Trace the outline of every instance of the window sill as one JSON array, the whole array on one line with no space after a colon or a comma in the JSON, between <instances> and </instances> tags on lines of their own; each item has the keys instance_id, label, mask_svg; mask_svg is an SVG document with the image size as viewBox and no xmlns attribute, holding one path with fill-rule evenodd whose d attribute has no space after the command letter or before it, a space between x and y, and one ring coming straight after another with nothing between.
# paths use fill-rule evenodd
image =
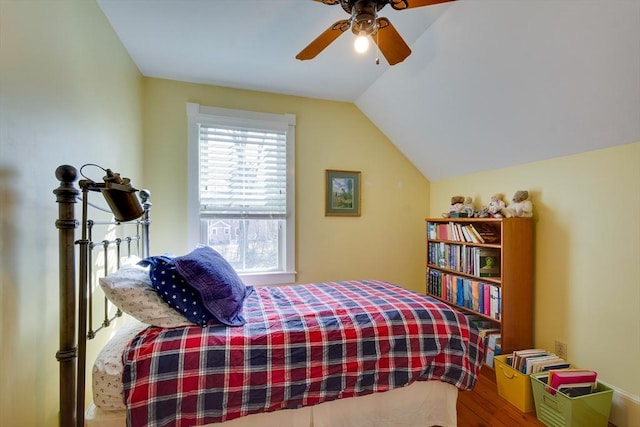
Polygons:
<instances>
[{"instance_id":1,"label":"window sill","mask_svg":"<svg viewBox=\"0 0 640 427\"><path fill-rule=\"evenodd\" d=\"M273 273L263 273L239 274L240 277L246 285L261 286L273 286L286 285L295 283L296 273L294 272L275 272Z\"/></svg>"}]
</instances>

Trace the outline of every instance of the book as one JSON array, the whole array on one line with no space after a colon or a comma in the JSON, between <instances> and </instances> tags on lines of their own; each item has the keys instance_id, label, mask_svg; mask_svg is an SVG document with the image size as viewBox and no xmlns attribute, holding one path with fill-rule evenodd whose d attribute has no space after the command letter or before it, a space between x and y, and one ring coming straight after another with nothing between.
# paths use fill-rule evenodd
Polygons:
<instances>
[{"instance_id":1,"label":"book","mask_svg":"<svg viewBox=\"0 0 640 427\"><path fill-rule=\"evenodd\" d=\"M500 287L493 285L488 285L490 289L490 316L496 320L500 320L501 316L501 302Z\"/></svg>"},{"instance_id":2,"label":"book","mask_svg":"<svg viewBox=\"0 0 640 427\"><path fill-rule=\"evenodd\" d=\"M570 397L577 397L586 395L595 392L596 383L589 383L583 383L567 384L559 386L557 391L566 395Z\"/></svg>"},{"instance_id":3,"label":"book","mask_svg":"<svg viewBox=\"0 0 640 427\"><path fill-rule=\"evenodd\" d=\"M473 310L477 312L481 312L480 307L480 301L479 286L480 286L479 282L475 281L470 281L471 291L471 307Z\"/></svg>"},{"instance_id":4,"label":"book","mask_svg":"<svg viewBox=\"0 0 640 427\"><path fill-rule=\"evenodd\" d=\"M488 335L488 342L486 354L486 358L485 362L489 367L494 368L494 357L501 354L501 336L499 332L497 333L492 333Z\"/></svg>"},{"instance_id":5,"label":"book","mask_svg":"<svg viewBox=\"0 0 640 427\"><path fill-rule=\"evenodd\" d=\"M553 370L563 369L570 368L570 363L559 357L555 355L551 355L547 358L541 358L537 360L533 360L531 363L531 369L530 373L534 373Z\"/></svg>"},{"instance_id":6,"label":"book","mask_svg":"<svg viewBox=\"0 0 640 427\"><path fill-rule=\"evenodd\" d=\"M561 370L553 370L549 371L547 384L549 389L548 391L552 394L563 389L570 388L573 384L583 389L585 384L590 384L592 392L596 388L597 374L595 371L583 369L563 369Z\"/></svg>"},{"instance_id":7,"label":"book","mask_svg":"<svg viewBox=\"0 0 640 427\"><path fill-rule=\"evenodd\" d=\"M493 326L488 326L486 327L480 327L478 328L479 332L478 333L480 338L482 338L485 349L487 349L488 351L489 345L489 337L493 335L498 335L499 337L501 332L500 329Z\"/></svg>"},{"instance_id":8,"label":"book","mask_svg":"<svg viewBox=\"0 0 640 427\"><path fill-rule=\"evenodd\" d=\"M472 226L483 241L482 243L500 243L500 234L499 229L495 226L489 223L481 222L473 223Z\"/></svg>"},{"instance_id":9,"label":"book","mask_svg":"<svg viewBox=\"0 0 640 427\"><path fill-rule=\"evenodd\" d=\"M534 366L538 366L546 360L554 359L558 356L551 354L545 353L540 355L528 357L523 361L523 366L521 372L525 374L531 374Z\"/></svg>"},{"instance_id":10,"label":"book","mask_svg":"<svg viewBox=\"0 0 640 427\"><path fill-rule=\"evenodd\" d=\"M456 305L460 306L464 306L464 283L463 278L457 276L456 281Z\"/></svg>"},{"instance_id":11,"label":"book","mask_svg":"<svg viewBox=\"0 0 640 427\"><path fill-rule=\"evenodd\" d=\"M432 240L437 238L437 234L436 229L437 225L436 224L431 222L427 222L427 238Z\"/></svg>"},{"instance_id":12,"label":"book","mask_svg":"<svg viewBox=\"0 0 640 427\"><path fill-rule=\"evenodd\" d=\"M469 224L465 226L468 230L474 243L484 243L484 240L478 233L475 229L472 224Z\"/></svg>"},{"instance_id":13,"label":"book","mask_svg":"<svg viewBox=\"0 0 640 427\"><path fill-rule=\"evenodd\" d=\"M460 239L458 235L458 230L455 223L451 222L449 224L449 234L448 238L453 241L459 241Z\"/></svg>"},{"instance_id":14,"label":"book","mask_svg":"<svg viewBox=\"0 0 640 427\"><path fill-rule=\"evenodd\" d=\"M466 242L474 242L473 237L470 232L467 226L461 225L459 225L460 228Z\"/></svg>"},{"instance_id":15,"label":"book","mask_svg":"<svg viewBox=\"0 0 640 427\"><path fill-rule=\"evenodd\" d=\"M537 357L546 356L549 354L546 350L537 348L532 349L527 349L517 350L513 351L512 356L512 363L511 367L516 370L520 372L525 373L526 369L526 362L528 358L533 358Z\"/></svg>"},{"instance_id":16,"label":"book","mask_svg":"<svg viewBox=\"0 0 640 427\"><path fill-rule=\"evenodd\" d=\"M545 371L552 369L560 369L569 368L570 364L563 359L552 353L545 356L535 357L529 358L526 360L526 364L524 373L527 374L535 373Z\"/></svg>"},{"instance_id":17,"label":"book","mask_svg":"<svg viewBox=\"0 0 640 427\"><path fill-rule=\"evenodd\" d=\"M483 331L490 329L493 331L498 331L499 333L499 328L496 328L496 322L492 321L478 315L466 313L465 312L465 316L469 322L475 326L478 330L481 337L485 337Z\"/></svg>"},{"instance_id":18,"label":"book","mask_svg":"<svg viewBox=\"0 0 640 427\"><path fill-rule=\"evenodd\" d=\"M482 299L483 303L481 312L486 315L490 316L491 314L491 297L490 293L491 285L483 283L482 284Z\"/></svg>"},{"instance_id":19,"label":"book","mask_svg":"<svg viewBox=\"0 0 640 427\"><path fill-rule=\"evenodd\" d=\"M479 277L500 277L500 250L495 248L481 248L478 250L479 264Z\"/></svg>"}]
</instances>

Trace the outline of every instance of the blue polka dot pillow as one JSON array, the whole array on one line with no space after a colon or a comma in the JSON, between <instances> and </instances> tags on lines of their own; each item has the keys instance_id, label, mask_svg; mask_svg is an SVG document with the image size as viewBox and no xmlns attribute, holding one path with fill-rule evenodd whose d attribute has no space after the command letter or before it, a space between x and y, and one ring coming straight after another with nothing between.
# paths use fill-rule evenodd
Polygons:
<instances>
[{"instance_id":1,"label":"blue polka dot pillow","mask_svg":"<svg viewBox=\"0 0 640 427\"><path fill-rule=\"evenodd\" d=\"M166 256L155 256L144 259L138 264L150 266L149 273L151 281L151 286L155 289L162 300L185 317L191 322L203 326L209 324L210 322L217 323L215 318L204 306L200 297L187 283L177 270L174 261L174 257Z\"/></svg>"}]
</instances>

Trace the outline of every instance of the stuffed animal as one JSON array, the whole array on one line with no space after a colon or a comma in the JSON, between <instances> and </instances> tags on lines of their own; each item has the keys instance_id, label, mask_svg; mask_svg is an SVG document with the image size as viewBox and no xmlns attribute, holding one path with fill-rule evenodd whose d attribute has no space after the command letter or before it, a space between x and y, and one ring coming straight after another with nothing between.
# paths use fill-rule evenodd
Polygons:
<instances>
[{"instance_id":1,"label":"stuffed animal","mask_svg":"<svg viewBox=\"0 0 640 427\"><path fill-rule=\"evenodd\" d=\"M515 193L513 197L512 202L507 207L503 208L501 212L506 217L532 217L533 206L531 201L528 200L528 191L524 190L520 190Z\"/></svg>"},{"instance_id":2,"label":"stuffed animal","mask_svg":"<svg viewBox=\"0 0 640 427\"><path fill-rule=\"evenodd\" d=\"M456 214L462 211L464 207L464 203L465 199L463 196L453 196L451 199L451 203L450 207L449 212L443 213L442 216L446 218L451 217L452 214Z\"/></svg>"},{"instance_id":3,"label":"stuffed animal","mask_svg":"<svg viewBox=\"0 0 640 427\"><path fill-rule=\"evenodd\" d=\"M473 217L474 215L474 209L471 197L465 197L463 207L461 211L465 213L467 217Z\"/></svg>"},{"instance_id":4,"label":"stuffed animal","mask_svg":"<svg viewBox=\"0 0 640 427\"><path fill-rule=\"evenodd\" d=\"M491 201L487 207L488 216L493 217L502 217L502 211L506 206L505 202L502 199L502 194L495 194L491 197Z\"/></svg>"},{"instance_id":5,"label":"stuffed animal","mask_svg":"<svg viewBox=\"0 0 640 427\"><path fill-rule=\"evenodd\" d=\"M481 208L477 210L474 214L474 217L481 218L486 218L491 217L491 214L490 214L487 206L481 206Z\"/></svg>"}]
</instances>

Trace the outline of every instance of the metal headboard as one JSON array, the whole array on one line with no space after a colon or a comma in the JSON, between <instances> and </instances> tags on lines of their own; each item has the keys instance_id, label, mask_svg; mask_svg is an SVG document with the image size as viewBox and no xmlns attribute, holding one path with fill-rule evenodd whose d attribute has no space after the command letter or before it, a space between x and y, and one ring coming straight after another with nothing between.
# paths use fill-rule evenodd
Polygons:
<instances>
[{"instance_id":1,"label":"metal headboard","mask_svg":"<svg viewBox=\"0 0 640 427\"><path fill-rule=\"evenodd\" d=\"M93 330L93 298L90 290L94 276L94 259L93 255L96 250L104 257L104 275L108 274L108 259L109 251L115 251L117 269L123 250L128 256L133 253L133 245L141 258L149 256L150 193L144 189L138 193L142 202L143 214L139 219L126 223L115 221L96 222L88 219L89 193L95 191L87 180L80 180L78 189L75 184L79 173L73 166L63 165L56 169L55 174L61 185L53 191L56 196L59 210L56 226L59 230L60 347L56 357L60 364L60 406L59 423L61 427L84 426L85 387L86 375L86 352L87 340L94 338L99 331L109 326L115 318L123 314L118 310L114 315L110 317L106 298L104 305L104 315L101 326ZM133 224L135 230L132 236L93 241L93 231L95 226L100 225L117 227L126 224ZM82 213L80 221L75 216L75 204L80 197L82 204ZM75 228L81 227L81 237L77 241ZM78 270L78 277L76 281L76 266ZM78 252L78 260L76 260L76 248Z\"/></svg>"}]
</instances>

